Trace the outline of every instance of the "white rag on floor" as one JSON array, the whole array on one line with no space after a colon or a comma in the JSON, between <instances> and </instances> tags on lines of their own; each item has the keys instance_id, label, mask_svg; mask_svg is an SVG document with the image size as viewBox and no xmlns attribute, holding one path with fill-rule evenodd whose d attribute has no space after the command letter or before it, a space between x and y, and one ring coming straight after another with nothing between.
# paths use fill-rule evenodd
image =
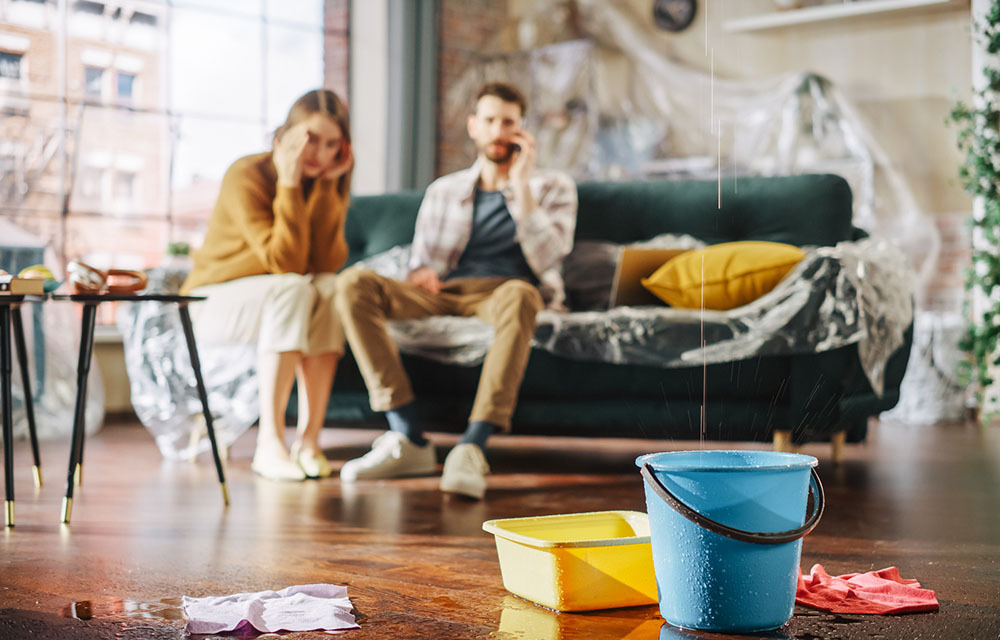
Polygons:
<instances>
[{"instance_id":1,"label":"white rag on floor","mask_svg":"<svg viewBox=\"0 0 1000 640\"><path fill-rule=\"evenodd\" d=\"M346 587L326 584L312 584L288 587L279 591L266 591L200 598L183 597L183 610L188 619L187 632L194 634L205 634L232 631L246 622L261 632L325 630L329 631L361 628L355 621Z\"/></svg>"}]
</instances>

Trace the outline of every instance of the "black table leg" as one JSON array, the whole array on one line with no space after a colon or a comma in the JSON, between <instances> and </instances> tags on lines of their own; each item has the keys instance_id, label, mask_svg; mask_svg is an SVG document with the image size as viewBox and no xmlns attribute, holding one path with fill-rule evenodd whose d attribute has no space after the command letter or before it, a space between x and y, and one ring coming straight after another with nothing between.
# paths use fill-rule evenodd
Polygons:
<instances>
[{"instance_id":1,"label":"black table leg","mask_svg":"<svg viewBox=\"0 0 1000 640\"><path fill-rule=\"evenodd\" d=\"M85 424L85 416L87 384L91 360L97 303L85 303L83 307L83 315L80 342L80 351L78 365L77 393L74 419L73 432L66 484L66 491L62 507L62 522L69 524L71 516L74 485L82 478L82 458Z\"/></svg>"},{"instance_id":2,"label":"black table leg","mask_svg":"<svg viewBox=\"0 0 1000 640\"><path fill-rule=\"evenodd\" d=\"M180 317L190 357L196 380L197 388L202 406L208 435L211 444L213 456L223 494L224 504L229 505L229 496L222 464L219 452L211 414L208 401L206 388L203 379L191 320L187 303L179 303L179 309Z\"/></svg>"},{"instance_id":3,"label":"black table leg","mask_svg":"<svg viewBox=\"0 0 1000 640\"><path fill-rule=\"evenodd\" d=\"M25 399L25 408L34 465L33 470L35 486L41 488L42 482L40 458L35 418L33 410L33 398L28 366L28 362L22 321L19 307L13 307L12 312L12 321L14 340L22 381L22 386Z\"/></svg>"},{"instance_id":4,"label":"black table leg","mask_svg":"<svg viewBox=\"0 0 1000 640\"><path fill-rule=\"evenodd\" d=\"M11 350L11 308L9 304L0 304L0 361L0 383L3 407L2 428L4 455L5 487L5 504L6 526L11 527L15 526L14 517L14 485L13 462L13 414L11 384L12 367Z\"/></svg>"}]
</instances>

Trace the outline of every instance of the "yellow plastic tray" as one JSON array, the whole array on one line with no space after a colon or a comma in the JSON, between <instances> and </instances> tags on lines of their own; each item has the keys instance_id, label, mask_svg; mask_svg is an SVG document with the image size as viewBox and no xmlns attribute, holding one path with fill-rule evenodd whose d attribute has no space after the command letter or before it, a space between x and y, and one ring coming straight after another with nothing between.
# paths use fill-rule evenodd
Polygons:
<instances>
[{"instance_id":1,"label":"yellow plastic tray","mask_svg":"<svg viewBox=\"0 0 1000 640\"><path fill-rule=\"evenodd\" d=\"M547 607L561 611L579 611L645 605L657 603L657 591L653 567L647 514L631 511L598 512L495 520L484 522L483 529L495 537L504 586L513 593Z\"/></svg>"}]
</instances>

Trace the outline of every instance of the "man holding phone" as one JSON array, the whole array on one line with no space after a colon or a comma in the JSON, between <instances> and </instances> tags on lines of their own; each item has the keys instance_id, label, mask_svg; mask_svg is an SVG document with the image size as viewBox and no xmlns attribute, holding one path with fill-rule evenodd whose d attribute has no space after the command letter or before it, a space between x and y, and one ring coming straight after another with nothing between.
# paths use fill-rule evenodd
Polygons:
<instances>
[{"instance_id":1,"label":"man holding phone","mask_svg":"<svg viewBox=\"0 0 1000 640\"><path fill-rule=\"evenodd\" d=\"M522 126L526 103L517 87L493 82L480 88L466 125L477 150L477 161L468 169L439 178L426 191L417 218L407 281L381 277L368 269L352 268L340 275L336 303L349 342L367 386L373 410L385 412L391 430L376 439L370 452L345 464L341 471L342 482L431 474L437 469L433 446L426 440L416 415L413 392L396 347L385 328L385 321L442 315L477 316L495 327L495 337L484 361L473 408L461 442L446 456L440 490L479 499L484 495L488 468L484 453L486 440L494 431L508 431L530 350L537 312L544 307L563 309L562 261L572 247L578 199L574 181L564 173L535 168L535 139Z\"/></svg>"}]
</instances>

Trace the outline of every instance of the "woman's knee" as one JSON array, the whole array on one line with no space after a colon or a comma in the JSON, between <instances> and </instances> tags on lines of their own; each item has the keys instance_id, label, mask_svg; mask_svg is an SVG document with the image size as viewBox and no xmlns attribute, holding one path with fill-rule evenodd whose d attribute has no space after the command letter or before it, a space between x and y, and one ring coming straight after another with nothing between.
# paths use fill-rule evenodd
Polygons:
<instances>
[{"instance_id":1,"label":"woman's knee","mask_svg":"<svg viewBox=\"0 0 1000 640\"><path fill-rule=\"evenodd\" d=\"M270 284L268 296L260 302L265 315L275 315L281 317L308 317L317 300L317 292L309 277L298 274L278 274Z\"/></svg>"},{"instance_id":2,"label":"woman's knee","mask_svg":"<svg viewBox=\"0 0 1000 640\"><path fill-rule=\"evenodd\" d=\"M311 276L294 273L287 273L285 274L274 274L270 276L269 287L272 293L273 297L285 296L295 298L312 298L315 294Z\"/></svg>"},{"instance_id":3,"label":"woman's knee","mask_svg":"<svg viewBox=\"0 0 1000 640\"><path fill-rule=\"evenodd\" d=\"M338 285L339 277L338 273L323 272L325 273L318 273L313 275L312 280L314 285L320 293L329 297L332 297Z\"/></svg>"}]
</instances>

